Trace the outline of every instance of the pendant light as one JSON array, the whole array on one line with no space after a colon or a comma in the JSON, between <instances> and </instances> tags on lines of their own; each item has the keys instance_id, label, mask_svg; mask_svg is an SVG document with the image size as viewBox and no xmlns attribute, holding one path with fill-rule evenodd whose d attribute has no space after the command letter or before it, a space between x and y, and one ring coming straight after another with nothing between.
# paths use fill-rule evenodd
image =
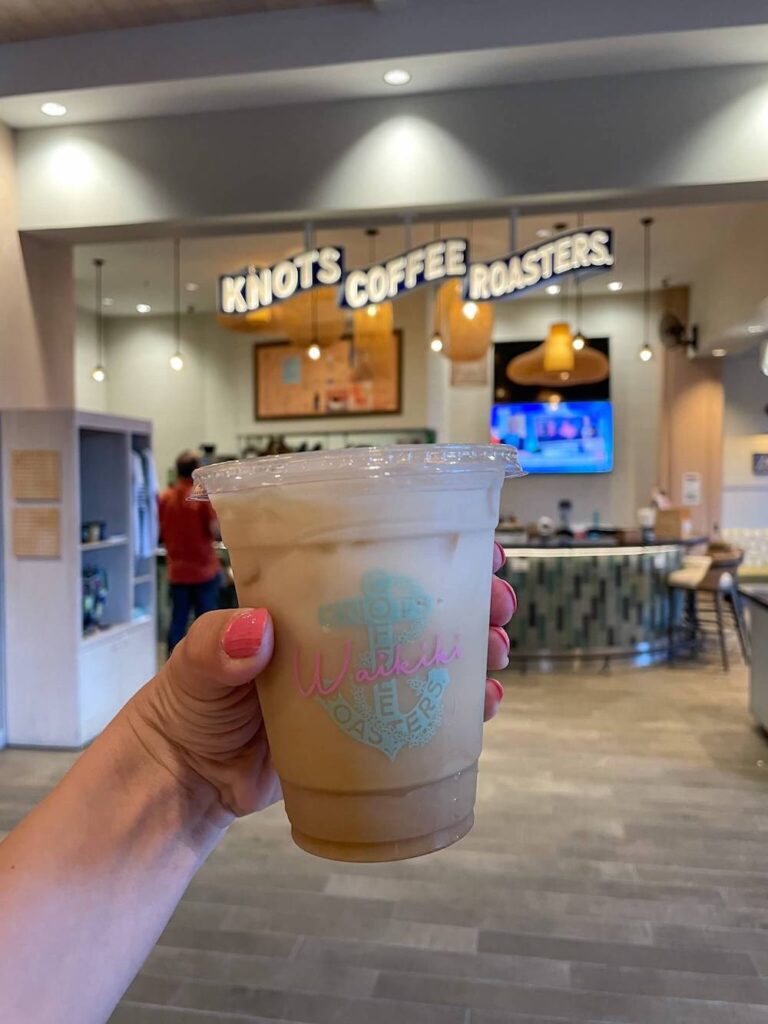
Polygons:
<instances>
[{"instance_id":1,"label":"pendant light","mask_svg":"<svg viewBox=\"0 0 768 1024\"><path fill-rule=\"evenodd\" d=\"M384 344L391 338L394 327L393 305L391 301L386 300L379 303L368 305L353 312L353 331L355 344L371 345ZM376 228L367 228L365 233L369 240L369 266L376 264L376 240L380 231Z\"/></svg>"},{"instance_id":2,"label":"pendant light","mask_svg":"<svg viewBox=\"0 0 768 1024\"><path fill-rule=\"evenodd\" d=\"M337 288L328 286L300 292L276 307L276 322L278 333L289 340L292 345L305 351L309 358L316 362L320 357L320 350L338 342L345 333L346 317L345 311L337 303ZM314 227L308 223L305 228L303 241L306 251L314 248Z\"/></svg>"},{"instance_id":3,"label":"pendant light","mask_svg":"<svg viewBox=\"0 0 768 1024\"><path fill-rule=\"evenodd\" d=\"M441 331L439 301L439 297L435 295L433 311L433 329L430 341L430 348L432 352L437 353L442 352L444 345ZM436 222L434 228L434 241L439 240L441 231L439 222Z\"/></svg>"},{"instance_id":4,"label":"pendant light","mask_svg":"<svg viewBox=\"0 0 768 1024\"><path fill-rule=\"evenodd\" d=\"M653 218L648 217L640 219L644 233L644 342L638 354L639 358L642 362L648 362L652 359L654 354L650 344L651 295L650 274L651 249L650 244L650 232Z\"/></svg>"},{"instance_id":5,"label":"pendant light","mask_svg":"<svg viewBox=\"0 0 768 1024\"><path fill-rule=\"evenodd\" d=\"M435 305L436 317L435 321L436 333L442 343L440 351L453 362L468 362L480 360L487 352L491 344L494 322L494 310L491 302L466 300L462 296L462 285L459 280L453 279L446 282L439 288ZM471 254L472 226L470 222L468 229ZM436 341L433 335L431 348Z\"/></svg>"},{"instance_id":6,"label":"pendant light","mask_svg":"<svg viewBox=\"0 0 768 1024\"><path fill-rule=\"evenodd\" d=\"M97 362L91 373L92 379L97 383L103 383L106 378L104 338L104 321L102 287L102 283L104 260L100 258L94 258L93 263L95 274L95 316L97 336Z\"/></svg>"},{"instance_id":7,"label":"pendant light","mask_svg":"<svg viewBox=\"0 0 768 1024\"><path fill-rule=\"evenodd\" d=\"M180 240L176 237L173 241L173 276L174 298L174 332L175 346L174 351L169 360L169 364L172 370L179 372L184 368L184 362L181 352L181 324L180 301Z\"/></svg>"},{"instance_id":8,"label":"pendant light","mask_svg":"<svg viewBox=\"0 0 768 1024\"><path fill-rule=\"evenodd\" d=\"M560 294L561 320L551 324L544 342L544 371L569 376L560 376L563 381L567 380L574 367L573 336L569 325L566 319L566 287L557 285L558 291L554 294ZM560 222L553 225L553 235L558 236L569 226L564 222Z\"/></svg>"},{"instance_id":9,"label":"pendant light","mask_svg":"<svg viewBox=\"0 0 768 1024\"><path fill-rule=\"evenodd\" d=\"M546 339L539 346L511 360L506 369L507 378L519 385L563 388L600 382L609 376L609 365L607 356L585 343L581 348L574 344L574 337L565 316L568 289L563 288L561 295L561 320L550 325ZM559 403L563 398L559 391L547 396L550 405Z\"/></svg>"},{"instance_id":10,"label":"pendant light","mask_svg":"<svg viewBox=\"0 0 768 1024\"><path fill-rule=\"evenodd\" d=\"M587 340L581 329L582 321L582 305L581 282L580 276L577 272L574 283L575 295L576 331L572 339L572 346L574 350L578 352L583 350L587 342ZM583 228L583 216L580 212L577 217L577 229Z\"/></svg>"}]
</instances>

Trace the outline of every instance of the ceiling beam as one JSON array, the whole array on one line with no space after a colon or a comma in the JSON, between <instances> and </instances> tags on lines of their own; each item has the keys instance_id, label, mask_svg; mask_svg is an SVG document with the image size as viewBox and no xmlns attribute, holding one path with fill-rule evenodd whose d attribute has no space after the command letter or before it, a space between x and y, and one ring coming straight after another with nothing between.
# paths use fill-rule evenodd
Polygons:
<instances>
[{"instance_id":1,"label":"ceiling beam","mask_svg":"<svg viewBox=\"0 0 768 1024\"><path fill-rule=\"evenodd\" d=\"M641 5L592 0L550 0L545 4L510 4L508 0L413 0L403 7L390 0L374 0L369 7L330 7L244 15L84 34L0 45L0 95L13 96L148 82L166 82L299 68L319 68L359 61L400 59L431 53L440 55L513 46L519 47L730 27L768 24L765 0L697 0L697 4L675 4L665 0L647 0ZM371 22L384 9L388 16Z\"/></svg>"}]
</instances>

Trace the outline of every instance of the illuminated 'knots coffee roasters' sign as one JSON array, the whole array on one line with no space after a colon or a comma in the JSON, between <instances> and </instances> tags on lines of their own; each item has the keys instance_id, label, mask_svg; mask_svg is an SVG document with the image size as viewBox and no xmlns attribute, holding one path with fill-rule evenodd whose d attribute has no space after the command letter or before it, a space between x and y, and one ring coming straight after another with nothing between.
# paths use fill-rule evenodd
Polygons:
<instances>
[{"instance_id":1,"label":"illuminated 'knots coffee roasters' sign","mask_svg":"<svg viewBox=\"0 0 768 1024\"><path fill-rule=\"evenodd\" d=\"M268 267L250 267L219 277L219 311L227 315L245 314L265 308L317 287L338 286L339 306L354 310L395 298L416 288L452 278L463 279L463 298L475 301L488 301L514 298L570 275L582 276L610 269L614 263L612 230L604 228L589 228L571 232L493 260L470 262L469 242L461 237L436 240L365 268L345 269L343 247L325 246L303 252Z\"/></svg>"}]
</instances>

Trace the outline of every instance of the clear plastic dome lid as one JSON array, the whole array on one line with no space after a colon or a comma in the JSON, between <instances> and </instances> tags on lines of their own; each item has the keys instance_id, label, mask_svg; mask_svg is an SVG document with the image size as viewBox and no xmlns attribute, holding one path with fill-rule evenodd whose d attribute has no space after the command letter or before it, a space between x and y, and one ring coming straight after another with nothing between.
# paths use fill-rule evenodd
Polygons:
<instances>
[{"instance_id":1,"label":"clear plastic dome lid","mask_svg":"<svg viewBox=\"0 0 768 1024\"><path fill-rule=\"evenodd\" d=\"M504 478L524 476L515 447L498 444L476 445L444 444L394 446L340 449L267 456L215 464L195 470L193 476L195 483L191 498L205 501L209 495L249 490L260 487L359 478L405 477L411 475L443 475L472 472L494 473Z\"/></svg>"}]
</instances>

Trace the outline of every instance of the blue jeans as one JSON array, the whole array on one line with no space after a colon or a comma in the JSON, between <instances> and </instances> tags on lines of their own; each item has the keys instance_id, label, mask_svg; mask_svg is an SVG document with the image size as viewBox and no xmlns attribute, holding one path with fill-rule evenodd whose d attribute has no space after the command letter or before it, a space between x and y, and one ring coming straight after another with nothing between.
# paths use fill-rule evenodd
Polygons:
<instances>
[{"instance_id":1,"label":"blue jeans","mask_svg":"<svg viewBox=\"0 0 768 1024\"><path fill-rule=\"evenodd\" d=\"M219 578L218 573L214 578L203 583L191 584L170 584L170 593L172 609L170 626L168 636L168 653L170 653L186 634L191 612L195 618L205 613L217 609L219 605Z\"/></svg>"}]
</instances>

